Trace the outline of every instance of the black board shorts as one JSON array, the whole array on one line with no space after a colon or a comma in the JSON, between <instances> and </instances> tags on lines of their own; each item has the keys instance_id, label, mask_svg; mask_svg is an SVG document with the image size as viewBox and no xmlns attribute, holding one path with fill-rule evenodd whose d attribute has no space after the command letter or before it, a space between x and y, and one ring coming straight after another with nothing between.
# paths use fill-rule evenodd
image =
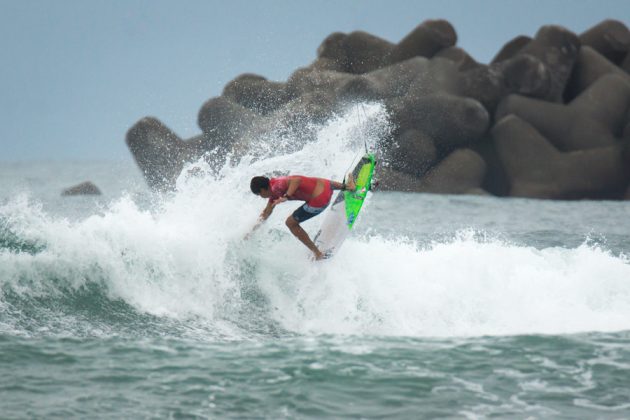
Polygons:
<instances>
[{"instance_id":1,"label":"black board shorts","mask_svg":"<svg viewBox=\"0 0 630 420\"><path fill-rule=\"evenodd\" d=\"M305 203L298 208L292 213L292 217L299 223L301 223L319 214L325 210L328 206L328 205L321 207L312 207Z\"/></svg>"}]
</instances>

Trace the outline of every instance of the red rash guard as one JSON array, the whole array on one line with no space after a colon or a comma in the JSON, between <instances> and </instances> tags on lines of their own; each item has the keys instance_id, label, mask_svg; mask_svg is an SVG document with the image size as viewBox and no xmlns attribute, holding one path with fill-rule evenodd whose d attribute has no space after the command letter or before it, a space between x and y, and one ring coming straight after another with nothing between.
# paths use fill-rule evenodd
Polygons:
<instances>
[{"instance_id":1,"label":"red rash guard","mask_svg":"<svg viewBox=\"0 0 630 420\"><path fill-rule=\"evenodd\" d=\"M298 200L305 201L309 206L317 208L325 207L329 202L332 196L332 189L329 180L320 178L307 177L298 175L273 178L270 179L270 191L271 195L269 199L270 202L282 197L287 192L290 179L295 178L300 178L300 183L297 189L288 200ZM324 190L314 198L313 193L317 185L317 181L322 181L324 184Z\"/></svg>"}]
</instances>

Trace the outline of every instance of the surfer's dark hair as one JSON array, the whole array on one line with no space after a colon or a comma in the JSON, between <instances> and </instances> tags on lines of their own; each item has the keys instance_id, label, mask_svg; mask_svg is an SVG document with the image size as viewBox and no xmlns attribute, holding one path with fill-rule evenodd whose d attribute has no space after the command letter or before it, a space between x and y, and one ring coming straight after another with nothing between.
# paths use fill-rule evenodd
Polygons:
<instances>
[{"instance_id":1,"label":"surfer's dark hair","mask_svg":"<svg viewBox=\"0 0 630 420\"><path fill-rule=\"evenodd\" d=\"M256 176L251 179L250 186L252 192L257 195L260 193L261 189L269 189L270 182L269 178L261 176Z\"/></svg>"}]
</instances>

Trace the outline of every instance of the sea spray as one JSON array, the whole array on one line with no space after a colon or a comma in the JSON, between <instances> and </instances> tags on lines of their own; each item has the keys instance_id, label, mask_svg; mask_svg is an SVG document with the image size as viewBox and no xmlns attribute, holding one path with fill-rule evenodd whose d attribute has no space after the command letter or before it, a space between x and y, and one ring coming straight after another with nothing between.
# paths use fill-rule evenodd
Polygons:
<instances>
[{"instance_id":1,"label":"sea spray","mask_svg":"<svg viewBox=\"0 0 630 420\"><path fill-rule=\"evenodd\" d=\"M280 205L268 221L246 242L243 237L251 230L265 202L248 191L250 177L279 171L340 179L365 142L374 145L389 128L383 107L369 104L363 108L355 107L320 128L315 139L298 149L274 153L271 146L262 154L246 156L239 162L227 162L217 170L203 160L188 165L177 180L177 191L148 206L127 193L88 217L68 219L48 214L40 204L22 196L0 206L3 242L0 252L0 281L4 332L23 328L53 334L121 333L122 325L149 325L158 334L186 334L213 339L252 337L261 334L336 334L369 336L444 337L532 334L561 334L586 331L616 331L630 328L630 266L624 256L586 242L575 247L531 246L477 229L456 229L452 235L425 234L415 228L440 222L441 208L471 209L479 214L484 205L496 206L495 201L466 198L436 200L422 194L373 193L355 231L333 260L313 263L307 250L290 233L283 222L298 203ZM321 221L316 218L303 225L312 236ZM298 141L285 138L273 141Z\"/></svg>"},{"instance_id":2,"label":"sea spray","mask_svg":"<svg viewBox=\"0 0 630 420\"><path fill-rule=\"evenodd\" d=\"M264 314L265 298L243 299L242 290L258 290L256 271L260 265L275 266L274 261L285 261L289 255L300 266L310 265L303 248L288 234L283 225L283 214L292 211L288 205L278 209L274 217L251 241L244 243L243 237L252 227L265 203L248 191L249 180L253 175L281 171L341 179L348 163L366 143L375 144L388 127L387 118L382 106L373 104L349 109L349 115L336 117L319 129L316 140L295 151L246 157L236 164L227 163L217 171L202 160L186 167L177 181L177 190L151 206L138 203L129 195L125 195L88 217L72 220L53 216L42 210L39 203L20 198L2 206L0 216L12 230L4 229L4 239L16 233L19 240L41 244L41 248L30 254L6 247L0 250L0 281L4 297L17 293L24 296L57 296L96 287L107 299L122 302L142 314L207 324L212 329L224 321L241 325L248 313ZM278 142L300 140L281 138Z\"/></svg>"}]
</instances>

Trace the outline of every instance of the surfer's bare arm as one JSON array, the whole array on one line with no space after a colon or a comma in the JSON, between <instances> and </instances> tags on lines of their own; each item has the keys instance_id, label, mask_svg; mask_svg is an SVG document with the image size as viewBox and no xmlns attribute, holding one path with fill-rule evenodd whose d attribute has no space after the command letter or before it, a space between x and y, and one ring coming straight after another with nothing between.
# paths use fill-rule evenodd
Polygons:
<instances>
[{"instance_id":1,"label":"surfer's bare arm","mask_svg":"<svg viewBox=\"0 0 630 420\"><path fill-rule=\"evenodd\" d=\"M333 190L342 190L345 188L345 184L336 181L330 180L330 184Z\"/></svg>"},{"instance_id":2,"label":"surfer's bare arm","mask_svg":"<svg viewBox=\"0 0 630 420\"><path fill-rule=\"evenodd\" d=\"M274 203L270 202L268 202L266 206L261 213L256 223L251 230L246 234L244 238L245 240L249 239L252 234L258 229L271 214L275 205Z\"/></svg>"},{"instance_id":3,"label":"surfer's bare arm","mask_svg":"<svg viewBox=\"0 0 630 420\"><path fill-rule=\"evenodd\" d=\"M330 180L330 183L333 190L347 190L351 191L355 189L355 183L353 179L352 174L348 174L345 181L342 183L336 181Z\"/></svg>"},{"instance_id":4,"label":"surfer's bare arm","mask_svg":"<svg viewBox=\"0 0 630 420\"><path fill-rule=\"evenodd\" d=\"M271 214L272 213L275 206L275 202L273 202L269 201L266 206L263 210L259 217L259 223L261 223L267 219Z\"/></svg>"},{"instance_id":5,"label":"surfer's bare arm","mask_svg":"<svg viewBox=\"0 0 630 420\"><path fill-rule=\"evenodd\" d=\"M291 198L292 196L297 190L301 182L301 179L296 177L291 177L288 183L288 185L286 193L281 197L275 200L273 203L274 207L276 205L284 202Z\"/></svg>"}]
</instances>

